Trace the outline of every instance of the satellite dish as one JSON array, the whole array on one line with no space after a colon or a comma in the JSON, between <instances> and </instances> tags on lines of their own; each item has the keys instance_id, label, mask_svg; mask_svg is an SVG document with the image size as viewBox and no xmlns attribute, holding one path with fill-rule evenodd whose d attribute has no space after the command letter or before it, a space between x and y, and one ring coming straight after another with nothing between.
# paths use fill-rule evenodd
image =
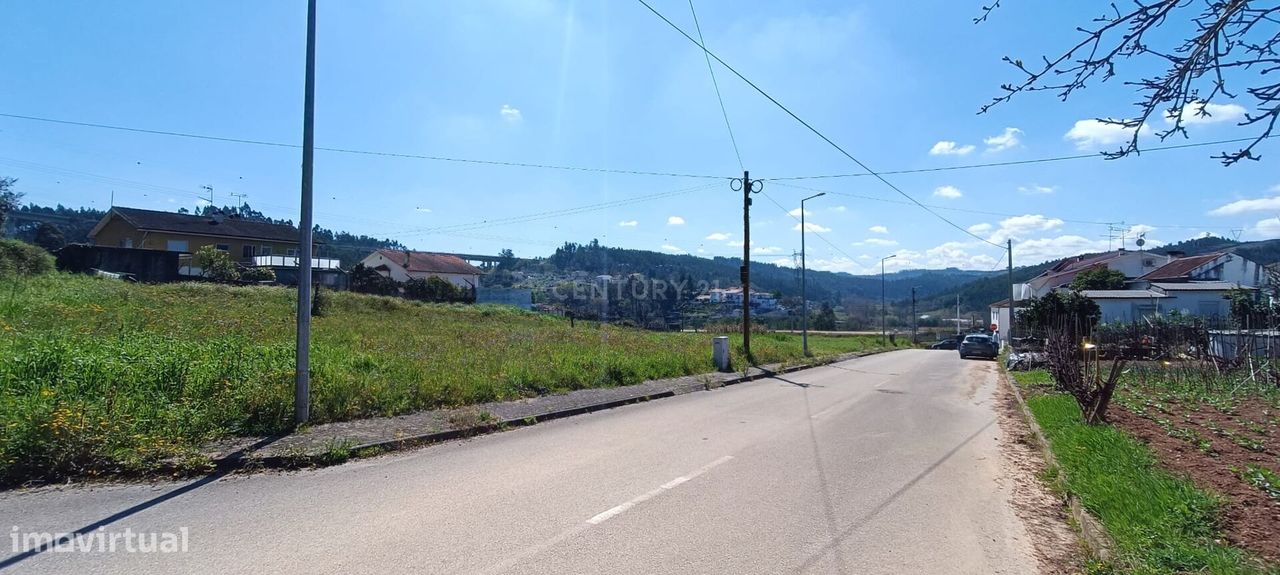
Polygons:
<instances>
[{"instance_id":1,"label":"satellite dish","mask_svg":"<svg viewBox=\"0 0 1280 575\"><path fill-rule=\"evenodd\" d=\"M1141 234L1140 234L1136 241L1136 245L1140 248L1144 246L1146 242L1145 239L1145 232Z\"/></svg>"}]
</instances>

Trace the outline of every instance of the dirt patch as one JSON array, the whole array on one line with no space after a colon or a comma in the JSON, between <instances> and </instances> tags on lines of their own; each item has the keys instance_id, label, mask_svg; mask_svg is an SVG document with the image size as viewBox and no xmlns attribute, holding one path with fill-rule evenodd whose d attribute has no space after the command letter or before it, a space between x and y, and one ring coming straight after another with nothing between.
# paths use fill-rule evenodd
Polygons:
<instances>
[{"instance_id":1,"label":"dirt patch","mask_svg":"<svg viewBox=\"0 0 1280 575\"><path fill-rule=\"evenodd\" d=\"M1040 573L1056 575L1084 573L1083 551L1076 533L1068 526L1068 512L1062 499L1054 495L1040 479L1044 475L1045 464L1038 446L1008 385L1002 378L995 395L1001 438L1003 476L1012 480L1011 501L1017 515L1026 527L1032 538Z\"/></svg>"},{"instance_id":2,"label":"dirt patch","mask_svg":"<svg viewBox=\"0 0 1280 575\"><path fill-rule=\"evenodd\" d=\"M1225 412L1208 405L1161 405L1154 409L1138 408L1139 414L1129 406L1113 409L1109 417L1113 425L1130 433L1147 443L1165 468L1189 477L1197 486L1213 491L1224 498L1223 515L1225 535L1232 545L1249 550L1272 562L1280 562L1280 501L1240 477L1240 471L1252 465L1275 471L1280 466L1275 409L1260 400L1245 400Z\"/></svg>"}]
</instances>

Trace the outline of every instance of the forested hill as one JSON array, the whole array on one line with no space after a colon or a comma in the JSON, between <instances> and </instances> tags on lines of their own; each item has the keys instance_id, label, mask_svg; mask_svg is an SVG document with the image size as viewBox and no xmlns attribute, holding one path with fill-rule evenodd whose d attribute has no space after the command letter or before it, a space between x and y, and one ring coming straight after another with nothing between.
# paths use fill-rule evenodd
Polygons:
<instances>
[{"instance_id":1,"label":"forested hill","mask_svg":"<svg viewBox=\"0 0 1280 575\"><path fill-rule=\"evenodd\" d=\"M566 243L544 260L521 261L526 271L586 272L593 275L622 275L637 273L649 278L717 284L724 288L740 285L739 274L742 259L721 257L708 258L602 246L595 240L586 244ZM940 270L913 270L890 273L885 276L885 291L890 299L909 297L913 286L923 296L954 289L960 285L984 276L986 272L966 271L952 268ZM838 302L850 297L878 299L881 293L881 280L879 276L856 276L845 273L810 270L807 277L808 293L811 300ZM784 296L798 296L800 291L799 273L797 269L752 260L750 281L756 290L780 293Z\"/></svg>"}]
</instances>

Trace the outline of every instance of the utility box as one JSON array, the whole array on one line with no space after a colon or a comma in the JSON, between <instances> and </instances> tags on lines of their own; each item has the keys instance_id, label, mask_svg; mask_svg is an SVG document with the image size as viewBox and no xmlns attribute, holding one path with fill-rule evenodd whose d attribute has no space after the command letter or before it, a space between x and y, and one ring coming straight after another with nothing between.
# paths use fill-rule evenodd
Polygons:
<instances>
[{"instance_id":1,"label":"utility box","mask_svg":"<svg viewBox=\"0 0 1280 575\"><path fill-rule=\"evenodd\" d=\"M713 362L717 370L721 372L728 372L732 371L730 359L729 337L725 336L718 336L713 338Z\"/></svg>"}]
</instances>

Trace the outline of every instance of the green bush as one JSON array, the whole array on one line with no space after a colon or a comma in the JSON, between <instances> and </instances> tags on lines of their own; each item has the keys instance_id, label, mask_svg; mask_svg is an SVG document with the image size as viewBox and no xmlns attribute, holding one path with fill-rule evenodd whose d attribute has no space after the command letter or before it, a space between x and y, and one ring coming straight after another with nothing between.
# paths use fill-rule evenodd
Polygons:
<instances>
[{"instance_id":1,"label":"green bush","mask_svg":"<svg viewBox=\"0 0 1280 575\"><path fill-rule=\"evenodd\" d=\"M55 269L55 261L52 255L42 248L21 241L8 239L0 239L0 277L21 276L29 276L49 273Z\"/></svg>"},{"instance_id":2,"label":"green bush","mask_svg":"<svg viewBox=\"0 0 1280 575\"><path fill-rule=\"evenodd\" d=\"M240 280L250 282L275 282L277 278L275 272L271 268L263 267L250 267L240 272Z\"/></svg>"}]
</instances>

